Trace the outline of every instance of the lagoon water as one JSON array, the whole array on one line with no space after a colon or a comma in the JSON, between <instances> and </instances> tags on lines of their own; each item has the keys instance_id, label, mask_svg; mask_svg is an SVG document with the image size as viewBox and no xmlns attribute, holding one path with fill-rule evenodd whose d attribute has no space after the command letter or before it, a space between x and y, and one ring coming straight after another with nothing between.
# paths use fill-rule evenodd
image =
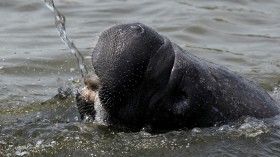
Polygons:
<instances>
[{"instance_id":1,"label":"lagoon water","mask_svg":"<svg viewBox=\"0 0 280 157\"><path fill-rule=\"evenodd\" d=\"M55 27L53 14L47 9L42 0L1 0L0 5L0 130L0 156L101 156L236 156L264 156L275 157L280 155L280 116L267 119L257 119L246 117L237 122L222 126L216 126L209 128L195 128L191 130L180 130L159 134L151 134L144 131L138 132L125 132L101 125L81 123L78 115L73 96L78 86L82 85L80 72L76 60L59 38ZM221 0L172 0L156 0L152 1L146 0L139 1L135 0L82 0L55 0L56 7L67 17L66 29L68 33L72 38L85 57L87 66L91 68L90 57L91 53L100 33L111 26L122 23L139 22L146 24L190 52L209 61L222 65L235 72L253 81L267 91L276 101L280 103L280 90L278 84L280 76L280 1L274 0L233 0L229 1Z\"/></svg>"}]
</instances>

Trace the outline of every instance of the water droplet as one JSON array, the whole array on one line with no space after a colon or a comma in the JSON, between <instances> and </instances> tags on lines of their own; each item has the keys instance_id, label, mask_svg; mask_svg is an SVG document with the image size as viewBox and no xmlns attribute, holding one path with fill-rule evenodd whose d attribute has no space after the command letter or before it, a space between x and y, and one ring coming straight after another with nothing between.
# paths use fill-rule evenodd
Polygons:
<instances>
[{"instance_id":1,"label":"water droplet","mask_svg":"<svg viewBox=\"0 0 280 157\"><path fill-rule=\"evenodd\" d=\"M193 128L192 131L194 133L200 133L202 130L199 128Z\"/></svg>"},{"instance_id":2,"label":"water droplet","mask_svg":"<svg viewBox=\"0 0 280 157\"><path fill-rule=\"evenodd\" d=\"M40 140L38 141L37 141L35 146L36 148L40 147L43 142L44 141Z\"/></svg>"}]
</instances>

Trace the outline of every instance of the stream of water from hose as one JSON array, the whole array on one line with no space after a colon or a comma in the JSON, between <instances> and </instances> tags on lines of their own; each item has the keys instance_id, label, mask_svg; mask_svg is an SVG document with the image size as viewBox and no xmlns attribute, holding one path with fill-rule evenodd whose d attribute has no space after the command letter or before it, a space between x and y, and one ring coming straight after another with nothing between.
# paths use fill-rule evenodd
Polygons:
<instances>
[{"instance_id":1,"label":"stream of water from hose","mask_svg":"<svg viewBox=\"0 0 280 157\"><path fill-rule=\"evenodd\" d=\"M53 0L45 0L45 3L48 8L54 13L55 19L55 24L58 31L60 37L62 41L70 50L71 54L75 55L76 58L78 62L82 77L85 78L85 77L88 73L87 67L86 66L84 62L84 59L81 53L77 48L74 43L69 36L68 37L66 33L66 29L65 25L66 19L64 15L58 11L58 10L55 6Z\"/></svg>"}]
</instances>

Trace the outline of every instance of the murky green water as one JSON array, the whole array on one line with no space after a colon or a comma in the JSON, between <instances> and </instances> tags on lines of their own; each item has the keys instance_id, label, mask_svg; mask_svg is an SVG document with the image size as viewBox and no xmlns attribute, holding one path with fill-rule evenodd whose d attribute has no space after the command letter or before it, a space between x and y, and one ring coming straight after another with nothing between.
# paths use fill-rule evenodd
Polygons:
<instances>
[{"instance_id":1,"label":"murky green water","mask_svg":"<svg viewBox=\"0 0 280 157\"><path fill-rule=\"evenodd\" d=\"M97 124L86 124L80 123L79 116L72 95L80 84L80 73L75 59L61 42L55 28L52 14L40 0L1 0L0 5L0 136L0 156L144 156L280 156L280 117L261 120L250 118L243 119L236 123L219 127L205 128L198 128L153 135L143 131L134 133L125 132ZM116 24L134 22L141 22L155 29L161 34L166 36L187 50L200 57L222 65L248 78L264 88L271 94L273 98L280 102L280 91L277 84L280 78L280 0L233 0L229 1L217 0L213 1L205 0L177 0L171 1L165 0L143 1L110 0L106 1L100 0L55 0L56 5L67 17L67 31L84 55L88 66L90 66L90 54L100 33L107 28ZM57 94L60 87L73 89L67 93Z\"/></svg>"}]
</instances>

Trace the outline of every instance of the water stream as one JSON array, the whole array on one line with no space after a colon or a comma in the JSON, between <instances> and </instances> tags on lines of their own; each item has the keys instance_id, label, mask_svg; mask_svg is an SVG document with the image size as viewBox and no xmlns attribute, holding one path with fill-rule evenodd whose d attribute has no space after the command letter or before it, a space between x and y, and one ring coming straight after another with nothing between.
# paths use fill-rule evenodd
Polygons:
<instances>
[{"instance_id":1,"label":"water stream","mask_svg":"<svg viewBox=\"0 0 280 157\"><path fill-rule=\"evenodd\" d=\"M65 25L66 20L65 16L58 11L53 2L53 0L45 0L45 3L48 8L54 13L55 20L55 24L58 31L59 35L61 39L64 43L70 50L71 53L76 57L81 73L82 77L86 76L88 73L87 67L86 66L84 62L84 58L80 51L77 48L71 38L67 36L66 32L66 28Z\"/></svg>"}]
</instances>

